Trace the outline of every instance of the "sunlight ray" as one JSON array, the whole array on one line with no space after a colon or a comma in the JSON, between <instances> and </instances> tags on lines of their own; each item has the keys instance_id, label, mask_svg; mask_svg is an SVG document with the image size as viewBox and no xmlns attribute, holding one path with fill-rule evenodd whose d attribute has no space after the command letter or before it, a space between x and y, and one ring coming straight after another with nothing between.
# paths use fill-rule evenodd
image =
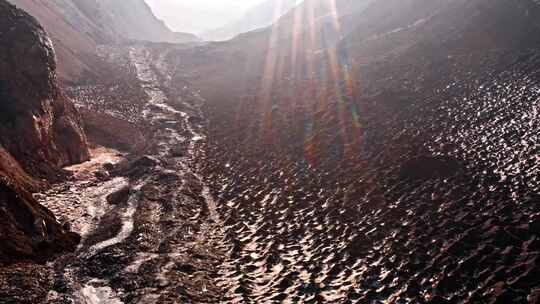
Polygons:
<instances>
[{"instance_id":1,"label":"sunlight ray","mask_svg":"<svg viewBox=\"0 0 540 304\"><path fill-rule=\"evenodd\" d=\"M293 29L291 38L292 42L291 57L291 67L294 71L293 75L297 76L296 75L297 69L297 60L299 49L302 49L303 44L303 40L300 39L302 30L303 30L303 26L304 14L302 10L295 10L294 14Z\"/></svg>"}]
</instances>

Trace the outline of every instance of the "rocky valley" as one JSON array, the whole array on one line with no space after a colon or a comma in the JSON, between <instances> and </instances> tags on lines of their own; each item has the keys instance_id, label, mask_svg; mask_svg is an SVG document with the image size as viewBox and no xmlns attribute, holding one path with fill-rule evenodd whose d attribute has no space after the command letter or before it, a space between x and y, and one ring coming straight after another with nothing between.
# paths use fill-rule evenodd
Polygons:
<instances>
[{"instance_id":1,"label":"rocky valley","mask_svg":"<svg viewBox=\"0 0 540 304\"><path fill-rule=\"evenodd\" d=\"M228 41L205 42L189 34L174 33L158 20L142 0L133 3L98 0L26 1L0 1L0 303L401 303L540 303L540 2L533 0L334 0L306 0L290 9L268 27L241 34Z\"/></svg>"}]
</instances>

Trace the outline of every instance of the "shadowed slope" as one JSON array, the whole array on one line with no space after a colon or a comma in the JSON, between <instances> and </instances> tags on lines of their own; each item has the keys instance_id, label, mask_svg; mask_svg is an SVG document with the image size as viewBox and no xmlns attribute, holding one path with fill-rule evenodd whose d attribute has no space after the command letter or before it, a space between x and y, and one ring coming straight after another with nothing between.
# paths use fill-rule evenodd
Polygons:
<instances>
[{"instance_id":1,"label":"shadowed slope","mask_svg":"<svg viewBox=\"0 0 540 304\"><path fill-rule=\"evenodd\" d=\"M0 251L0 262L10 262L14 259L34 259L41 260L64 250L73 250L78 240L78 236L63 230L50 212L39 205L28 191L35 191L44 185L45 180L35 181L34 177L45 178L52 182L62 175L60 166L86 161L89 157L85 134L82 129L80 118L72 103L62 93L57 86L55 54L50 40L43 29L33 17L2 0L0 4L0 28L7 29L0 33L0 106L1 115L0 126L0 223L0 237L2 244ZM32 177L25 172L31 173Z\"/></svg>"},{"instance_id":2,"label":"shadowed slope","mask_svg":"<svg viewBox=\"0 0 540 304\"><path fill-rule=\"evenodd\" d=\"M324 26L301 11L295 13L299 31L291 30L291 22L278 24L265 32L249 33L225 43L216 43L193 51L179 50L170 60L178 60L178 80L187 78L200 88L210 120L205 170L219 199L218 210L226 224L227 238L236 242L221 274L232 281L226 300L352 303L382 302L397 303L535 303L538 282L538 177L538 108L540 100L540 7L535 1L431 1L413 0L373 2L351 15L339 13ZM313 16L325 15L314 10Z\"/></svg>"}]
</instances>

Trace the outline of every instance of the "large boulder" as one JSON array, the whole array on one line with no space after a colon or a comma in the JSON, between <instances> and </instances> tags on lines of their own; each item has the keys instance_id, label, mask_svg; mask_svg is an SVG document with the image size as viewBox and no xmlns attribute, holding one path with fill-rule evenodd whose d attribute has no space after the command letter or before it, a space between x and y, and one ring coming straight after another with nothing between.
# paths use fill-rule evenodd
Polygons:
<instances>
[{"instance_id":1,"label":"large boulder","mask_svg":"<svg viewBox=\"0 0 540 304\"><path fill-rule=\"evenodd\" d=\"M113 205L126 204L128 201L131 193L131 189L129 186L125 186L110 194L106 197L106 199L108 203Z\"/></svg>"}]
</instances>

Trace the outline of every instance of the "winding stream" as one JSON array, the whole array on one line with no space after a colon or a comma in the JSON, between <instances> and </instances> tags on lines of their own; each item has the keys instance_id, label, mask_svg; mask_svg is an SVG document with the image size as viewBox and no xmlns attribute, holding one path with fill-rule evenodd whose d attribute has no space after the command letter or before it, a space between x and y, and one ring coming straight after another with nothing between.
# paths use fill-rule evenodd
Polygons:
<instances>
[{"instance_id":1,"label":"winding stream","mask_svg":"<svg viewBox=\"0 0 540 304\"><path fill-rule=\"evenodd\" d=\"M148 98L140 117L155 129L153 142L145 157L156 164L145 170L142 176L130 177L120 176L101 182L91 175L90 181L76 181L65 184L44 196L42 203L58 213L65 209L65 204L62 200L69 197L69 202L77 202L70 216L74 231L80 233L83 238L78 250L65 267L62 276L72 291L69 301L86 304L123 304L128 299L137 298L136 303L160 303L160 297L167 297L168 289L177 284L187 284L191 292L204 297L210 292L222 294L218 287L210 286L213 279L209 278L219 257L211 249L223 237L220 219L215 202L201 176L196 173L196 156L205 138L202 125L191 122L191 116L202 117L200 105L184 102L182 96L177 96L181 103L174 106L168 103L170 97L161 88L166 85L158 73L164 73L164 58L157 62L151 51L144 46L134 46L125 51ZM90 172L99 169L106 163L118 163L123 157L111 161L107 156L72 169L76 175L85 170ZM130 193L126 203L115 206L107 203L107 196L129 185ZM121 281L117 279L131 277L145 286L136 291L127 290L128 279ZM186 151L180 157L172 152L179 149ZM50 294L51 301L58 295ZM187 274L189 278L182 278Z\"/></svg>"}]
</instances>

